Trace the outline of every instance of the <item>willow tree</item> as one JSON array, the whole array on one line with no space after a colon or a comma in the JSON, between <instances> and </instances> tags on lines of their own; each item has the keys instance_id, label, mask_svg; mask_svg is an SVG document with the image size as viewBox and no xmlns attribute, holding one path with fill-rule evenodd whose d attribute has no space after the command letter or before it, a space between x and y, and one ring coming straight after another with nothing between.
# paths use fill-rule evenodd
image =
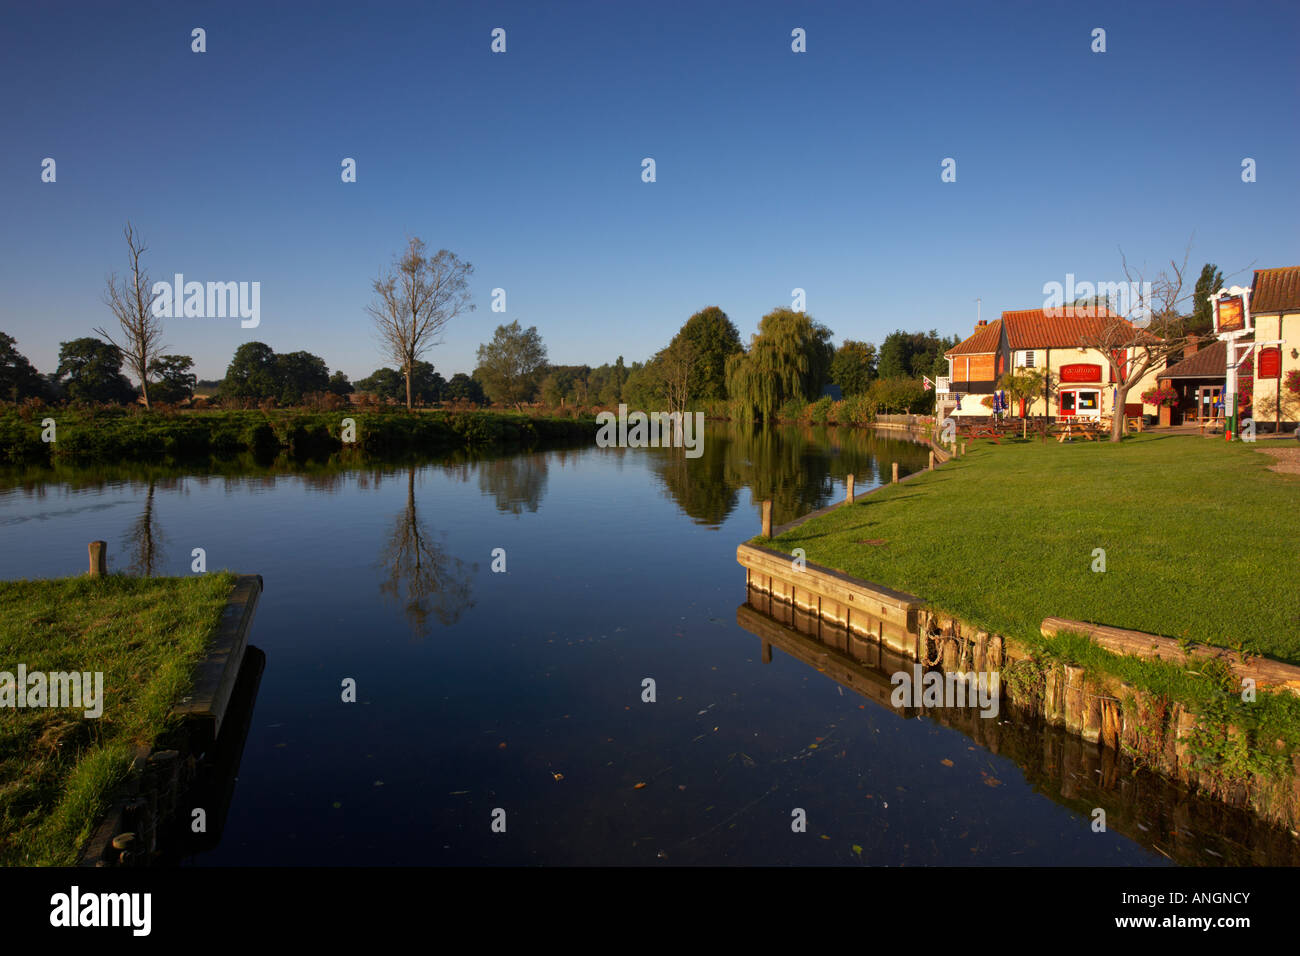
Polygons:
<instances>
[{"instance_id":1,"label":"willow tree","mask_svg":"<svg viewBox=\"0 0 1300 956\"><path fill-rule=\"evenodd\" d=\"M748 350L728 357L726 367L727 393L737 406L741 419L771 421L782 404L795 397L810 400L818 396L828 379L833 353L830 330L814 321L807 314L779 307L763 317Z\"/></svg>"}]
</instances>

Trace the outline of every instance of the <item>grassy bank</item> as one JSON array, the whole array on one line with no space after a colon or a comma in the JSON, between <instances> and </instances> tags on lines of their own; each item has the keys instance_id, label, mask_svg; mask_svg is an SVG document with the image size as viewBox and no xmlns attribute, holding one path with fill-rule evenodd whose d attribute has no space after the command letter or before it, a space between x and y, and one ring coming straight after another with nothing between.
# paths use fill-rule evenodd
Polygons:
<instances>
[{"instance_id":1,"label":"grassy bank","mask_svg":"<svg viewBox=\"0 0 1300 956\"><path fill-rule=\"evenodd\" d=\"M983 629L1022 641L1043 661L1058 660L1117 677L1245 732L1238 738L1203 742L1215 765L1258 770L1277 760L1254 752L1280 738L1293 748L1300 744L1300 700L1289 694L1261 694L1259 706L1244 705L1230 673L1222 665L1189 667L1110 654L1077 634L1046 640L1038 630L1044 617L1056 616L1132 629L1300 664L1300 479L1268 471L1271 460L1249 446L1199 438L1147 434L1116 443L976 442L965 457L809 521L761 545L784 552L803 547L810 562L918 595L929 604Z\"/></svg>"},{"instance_id":2,"label":"grassy bank","mask_svg":"<svg viewBox=\"0 0 1300 956\"><path fill-rule=\"evenodd\" d=\"M148 579L113 576L97 580L85 578L0 582L0 670L15 674L19 663L32 672L103 672L103 716L88 719L82 710L49 707L0 710L0 865L69 865L129 767L134 747L150 744L169 728L169 709L190 687L192 671L217 623L234 582L233 574L218 573L190 578Z\"/></svg>"},{"instance_id":3,"label":"grassy bank","mask_svg":"<svg viewBox=\"0 0 1300 956\"><path fill-rule=\"evenodd\" d=\"M1243 647L1300 664L1300 557L1300 479L1267 471L1270 460L1246 444L1147 434L1117 444L1037 442L972 445L967 456L802 525L775 539L770 546L783 551L803 547L810 561L915 594L981 627L1007 634L1037 633L1043 617L1054 615L1172 636L1229 648ZM1105 572L1093 571L1097 548L1104 550Z\"/></svg>"},{"instance_id":4,"label":"grassy bank","mask_svg":"<svg viewBox=\"0 0 1300 956\"><path fill-rule=\"evenodd\" d=\"M367 453L390 455L410 451L443 450L500 444L529 446L543 441L595 437L595 419L540 417L505 412L432 410L409 413L403 410L315 412L293 410L257 411L214 410L171 412L121 408L94 409L33 409L9 407L0 413L0 465L41 465L60 461L79 465L100 462L178 460L251 454L269 458L283 451L296 455L318 455L348 447ZM343 443L344 419L355 422L355 442ZM47 418L54 421L54 442L43 441Z\"/></svg>"}]
</instances>

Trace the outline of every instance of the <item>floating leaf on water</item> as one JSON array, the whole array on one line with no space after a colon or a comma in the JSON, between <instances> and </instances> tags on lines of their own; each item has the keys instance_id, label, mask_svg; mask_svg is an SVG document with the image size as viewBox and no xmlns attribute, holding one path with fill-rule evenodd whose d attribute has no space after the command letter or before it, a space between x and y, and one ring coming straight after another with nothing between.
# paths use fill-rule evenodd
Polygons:
<instances>
[{"instance_id":1,"label":"floating leaf on water","mask_svg":"<svg viewBox=\"0 0 1300 956\"><path fill-rule=\"evenodd\" d=\"M990 776L985 776L983 781L987 786L994 787L1001 785L1001 781L997 778Z\"/></svg>"},{"instance_id":2,"label":"floating leaf on water","mask_svg":"<svg viewBox=\"0 0 1300 956\"><path fill-rule=\"evenodd\" d=\"M342 806L341 802L335 801L332 805L334 809L338 809Z\"/></svg>"},{"instance_id":3,"label":"floating leaf on water","mask_svg":"<svg viewBox=\"0 0 1300 956\"><path fill-rule=\"evenodd\" d=\"M507 744L506 742L502 742L498 744L498 749L505 749L507 748Z\"/></svg>"},{"instance_id":4,"label":"floating leaf on water","mask_svg":"<svg viewBox=\"0 0 1300 956\"><path fill-rule=\"evenodd\" d=\"M640 782L634 785L634 789L638 790L646 787L648 785L644 782Z\"/></svg>"},{"instance_id":5,"label":"floating leaf on water","mask_svg":"<svg viewBox=\"0 0 1300 956\"><path fill-rule=\"evenodd\" d=\"M942 765L946 767L951 767L955 765L952 760L945 758L940 761Z\"/></svg>"},{"instance_id":6,"label":"floating leaf on water","mask_svg":"<svg viewBox=\"0 0 1300 956\"><path fill-rule=\"evenodd\" d=\"M863 849L860 845L854 844L851 848L856 855L861 856Z\"/></svg>"},{"instance_id":7,"label":"floating leaf on water","mask_svg":"<svg viewBox=\"0 0 1300 956\"><path fill-rule=\"evenodd\" d=\"M558 772L552 772L553 777L555 781L559 781L563 779L563 774Z\"/></svg>"}]
</instances>

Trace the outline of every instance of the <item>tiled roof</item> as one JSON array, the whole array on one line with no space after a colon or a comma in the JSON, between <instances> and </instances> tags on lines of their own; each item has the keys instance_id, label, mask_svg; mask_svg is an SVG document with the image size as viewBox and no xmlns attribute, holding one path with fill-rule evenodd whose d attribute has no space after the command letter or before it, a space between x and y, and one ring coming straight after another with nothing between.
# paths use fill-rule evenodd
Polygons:
<instances>
[{"instance_id":1,"label":"tiled roof","mask_svg":"<svg viewBox=\"0 0 1300 956\"><path fill-rule=\"evenodd\" d=\"M976 329L975 333L959 344L944 354L947 356L962 354L986 354L998 351L1001 337L1001 320L994 320L986 325Z\"/></svg>"},{"instance_id":2,"label":"tiled roof","mask_svg":"<svg viewBox=\"0 0 1300 956\"><path fill-rule=\"evenodd\" d=\"M1159 373L1156 379L1179 378L1224 378L1226 374L1226 341L1216 340L1211 344L1206 346L1184 360Z\"/></svg>"},{"instance_id":3,"label":"tiled roof","mask_svg":"<svg viewBox=\"0 0 1300 956\"><path fill-rule=\"evenodd\" d=\"M1263 313L1300 312L1300 265L1286 268L1262 269L1255 271L1250 300L1250 311L1254 314Z\"/></svg>"},{"instance_id":4,"label":"tiled roof","mask_svg":"<svg viewBox=\"0 0 1300 956\"><path fill-rule=\"evenodd\" d=\"M1001 319L1006 325L1010 349L1062 348L1077 347L1097 340L1104 329L1118 321L1132 329L1131 323L1107 309L1094 307L1075 307L1065 306L1060 308L1004 311Z\"/></svg>"}]
</instances>

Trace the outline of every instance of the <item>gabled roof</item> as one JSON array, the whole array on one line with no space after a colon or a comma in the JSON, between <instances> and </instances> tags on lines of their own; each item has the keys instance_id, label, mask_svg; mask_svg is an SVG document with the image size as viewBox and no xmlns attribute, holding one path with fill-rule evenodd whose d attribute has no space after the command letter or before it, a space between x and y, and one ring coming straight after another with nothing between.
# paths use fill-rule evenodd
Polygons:
<instances>
[{"instance_id":1,"label":"gabled roof","mask_svg":"<svg viewBox=\"0 0 1300 956\"><path fill-rule=\"evenodd\" d=\"M987 354L997 352L1000 345L1002 320L996 320L976 329L975 333L959 344L946 352L945 356L964 354Z\"/></svg>"},{"instance_id":2,"label":"gabled roof","mask_svg":"<svg viewBox=\"0 0 1300 956\"><path fill-rule=\"evenodd\" d=\"M1003 311L1002 321L1006 325L1008 342L1011 349L1062 348L1077 347L1100 339L1102 331L1118 322L1133 329L1127 320L1103 307L1066 307L1009 311Z\"/></svg>"},{"instance_id":3,"label":"gabled roof","mask_svg":"<svg viewBox=\"0 0 1300 956\"><path fill-rule=\"evenodd\" d=\"M1159 373L1156 379L1187 378L1226 378L1226 342L1222 340L1215 340L1189 357Z\"/></svg>"},{"instance_id":4,"label":"gabled roof","mask_svg":"<svg viewBox=\"0 0 1300 956\"><path fill-rule=\"evenodd\" d=\"M1271 313L1300 312L1300 265L1286 268L1262 269L1255 271L1250 300L1250 310L1252 314Z\"/></svg>"}]
</instances>

